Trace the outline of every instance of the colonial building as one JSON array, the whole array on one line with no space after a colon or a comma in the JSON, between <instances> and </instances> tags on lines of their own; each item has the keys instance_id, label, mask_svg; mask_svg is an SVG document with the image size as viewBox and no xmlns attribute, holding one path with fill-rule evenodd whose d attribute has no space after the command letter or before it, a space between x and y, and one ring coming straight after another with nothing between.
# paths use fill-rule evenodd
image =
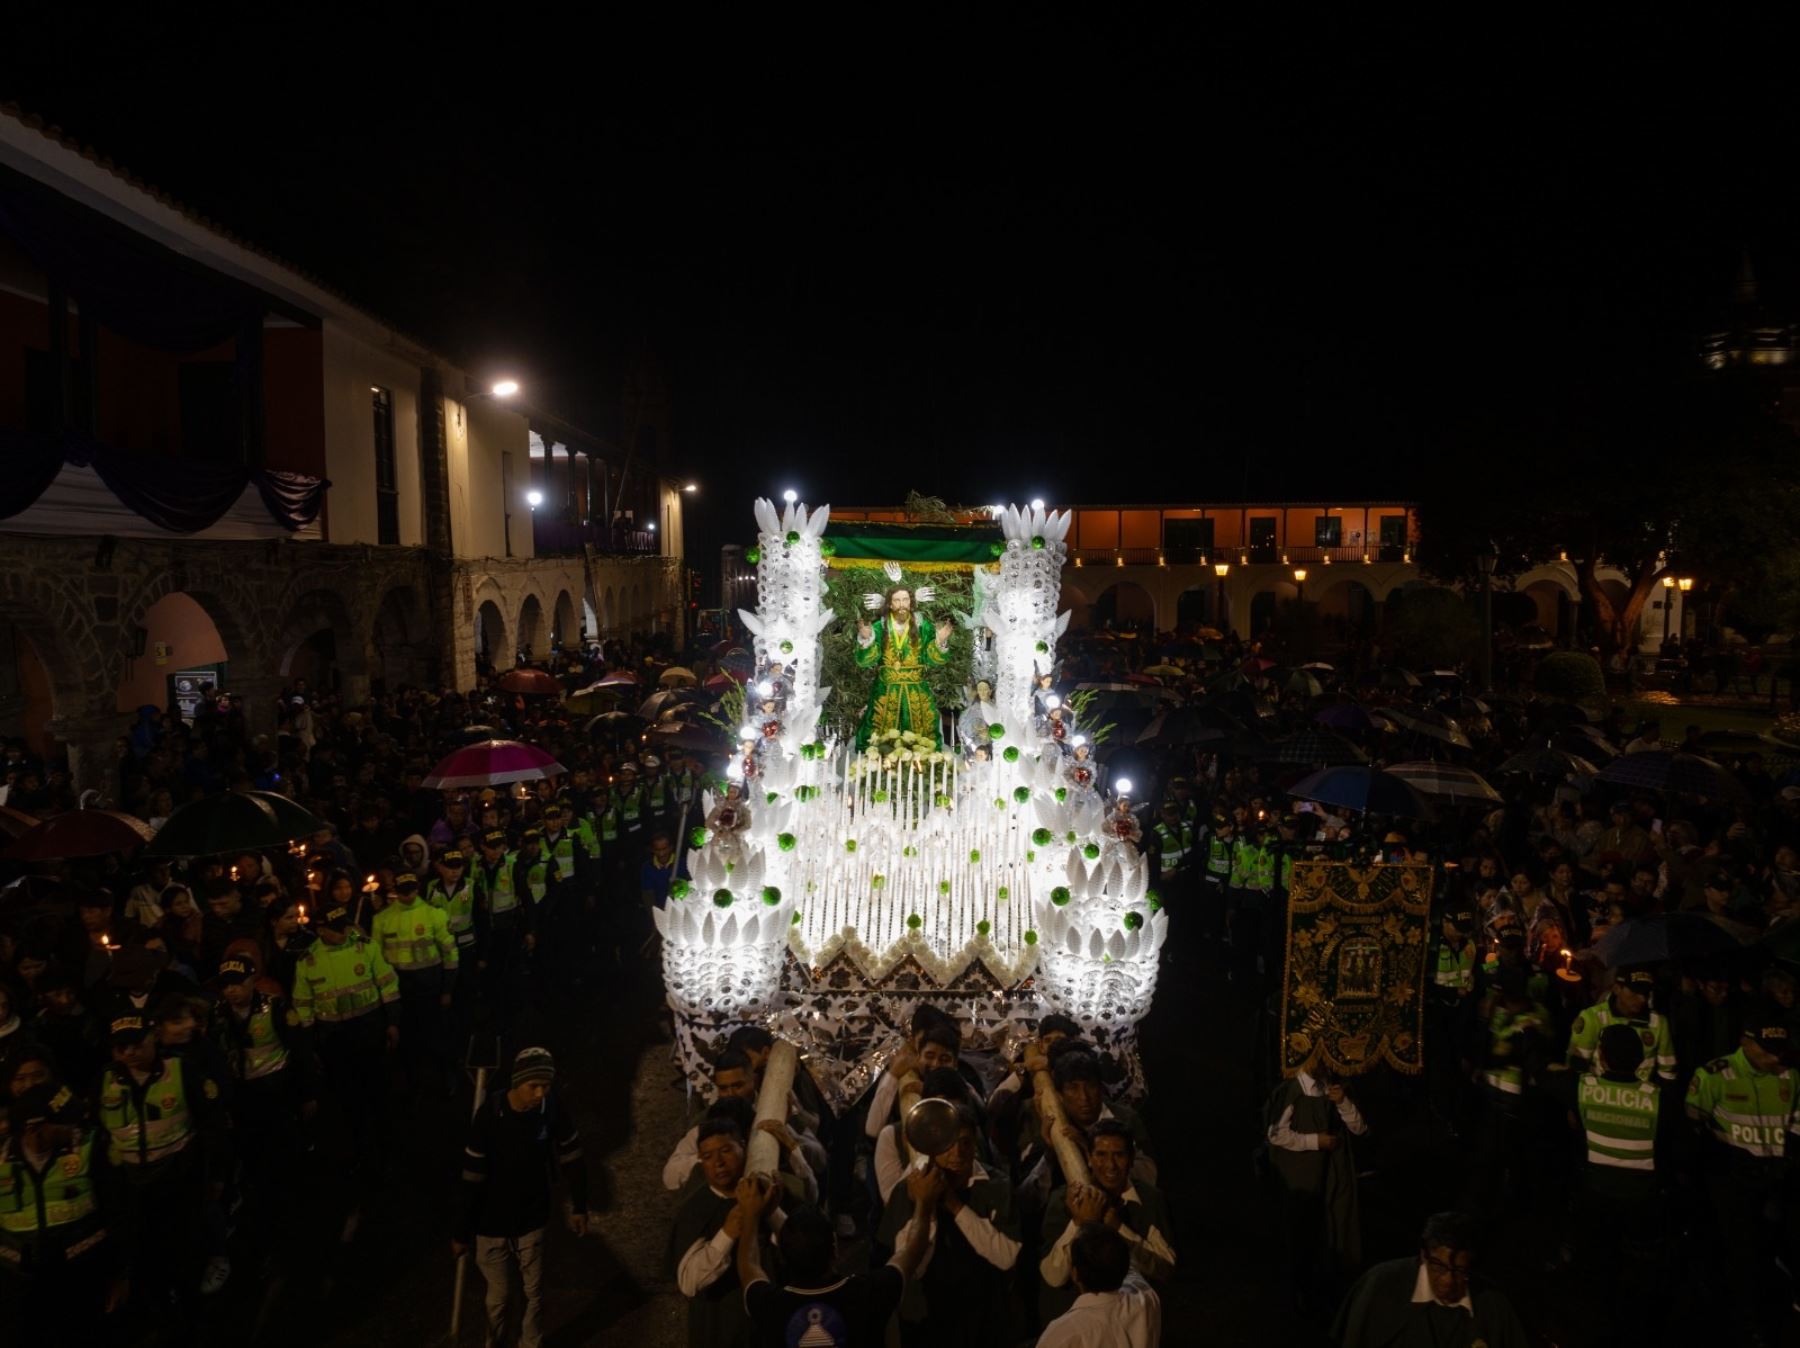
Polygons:
<instances>
[{"instance_id":1,"label":"colonial building","mask_svg":"<svg viewBox=\"0 0 1800 1348\"><path fill-rule=\"evenodd\" d=\"M254 722L272 723L274 693L292 677L337 684L350 699L409 680L470 687L480 657L499 669L591 637L679 627L685 616L680 485L663 477L670 419L666 391L647 373L632 373L616 427L594 434L533 403L526 372L466 370L303 273L205 221L90 152L10 110L0 110L0 603L0 733L24 735L40 753L66 751L83 785L105 780L116 740L139 705L173 706L204 681L247 695Z\"/></svg>"}]
</instances>

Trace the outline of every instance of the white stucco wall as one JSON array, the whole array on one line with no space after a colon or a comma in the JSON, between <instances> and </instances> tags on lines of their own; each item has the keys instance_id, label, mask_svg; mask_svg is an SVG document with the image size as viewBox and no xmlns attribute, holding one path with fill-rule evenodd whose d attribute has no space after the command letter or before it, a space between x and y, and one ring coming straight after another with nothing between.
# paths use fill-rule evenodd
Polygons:
<instances>
[{"instance_id":1,"label":"white stucco wall","mask_svg":"<svg viewBox=\"0 0 1800 1348\"><path fill-rule=\"evenodd\" d=\"M389 389L393 408L400 543L414 545L423 543L423 501L420 478L418 422L419 365L367 343L342 325L327 320L323 329L322 387L327 475L332 484L328 496L328 541L335 543L378 543L372 386Z\"/></svg>"}]
</instances>

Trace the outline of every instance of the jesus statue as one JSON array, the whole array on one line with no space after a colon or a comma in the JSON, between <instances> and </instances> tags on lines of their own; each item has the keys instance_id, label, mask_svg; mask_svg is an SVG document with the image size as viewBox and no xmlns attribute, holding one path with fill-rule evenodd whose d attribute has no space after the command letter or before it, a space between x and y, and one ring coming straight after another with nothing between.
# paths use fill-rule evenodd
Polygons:
<instances>
[{"instance_id":1,"label":"jesus statue","mask_svg":"<svg viewBox=\"0 0 1800 1348\"><path fill-rule=\"evenodd\" d=\"M946 665L950 626L938 628L927 618L913 615L913 596L906 588L897 588L887 598L885 616L858 624L856 660L859 667L878 670L855 738L858 751L866 750L872 739L893 731L909 731L929 739L933 748L942 748L937 705L926 679L925 667ZM872 595L868 602L880 606L880 595Z\"/></svg>"}]
</instances>

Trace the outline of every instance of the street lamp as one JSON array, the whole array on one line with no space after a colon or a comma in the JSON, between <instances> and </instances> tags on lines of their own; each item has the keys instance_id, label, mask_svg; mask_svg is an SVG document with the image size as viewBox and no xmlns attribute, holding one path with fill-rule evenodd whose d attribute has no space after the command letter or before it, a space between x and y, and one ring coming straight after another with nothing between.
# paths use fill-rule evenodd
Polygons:
<instances>
[{"instance_id":1,"label":"street lamp","mask_svg":"<svg viewBox=\"0 0 1800 1348\"><path fill-rule=\"evenodd\" d=\"M1490 540L1483 544L1475 558L1481 576L1482 596L1482 631L1479 672L1482 690L1486 692L1492 690L1492 651L1493 633L1491 592L1491 582L1498 560L1497 550Z\"/></svg>"},{"instance_id":2,"label":"street lamp","mask_svg":"<svg viewBox=\"0 0 1800 1348\"><path fill-rule=\"evenodd\" d=\"M1308 572L1306 567L1294 567L1292 572L1297 588L1297 603L1303 603L1304 597L1304 585Z\"/></svg>"},{"instance_id":3,"label":"street lamp","mask_svg":"<svg viewBox=\"0 0 1800 1348\"><path fill-rule=\"evenodd\" d=\"M1676 583L1678 592L1685 596L1694 588L1695 580L1691 577L1680 577ZM1684 639L1685 637L1685 597L1683 601L1684 619Z\"/></svg>"},{"instance_id":4,"label":"street lamp","mask_svg":"<svg viewBox=\"0 0 1800 1348\"><path fill-rule=\"evenodd\" d=\"M1664 621L1663 625L1662 644L1666 648L1670 635L1671 612L1673 605L1673 594L1678 578L1666 573L1661 578L1661 584L1664 590L1663 605Z\"/></svg>"},{"instance_id":5,"label":"street lamp","mask_svg":"<svg viewBox=\"0 0 1800 1348\"><path fill-rule=\"evenodd\" d=\"M1225 580L1231 569L1230 563L1222 561L1214 564L1213 568L1217 581L1217 591L1216 622L1222 633L1226 627L1226 601Z\"/></svg>"},{"instance_id":6,"label":"street lamp","mask_svg":"<svg viewBox=\"0 0 1800 1348\"><path fill-rule=\"evenodd\" d=\"M507 378L495 382L491 387L491 395L496 398L509 398L516 395L520 391L520 386L517 380Z\"/></svg>"},{"instance_id":7,"label":"street lamp","mask_svg":"<svg viewBox=\"0 0 1800 1348\"><path fill-rule=\"evenodd\" d=\"M683 492L689 494L697 493L698 489L697 483L689 482L682 487Z\"/></svg>"},{"instance_id":8,"label":"street lamp","mask_svg":"<svg viewBox=\"0 0 1800 1348\"><path fill-rule=\"evenodd\" d=\"M526 499L529 506L534 510L542 504L544 499L542 492L534 489L527 492Z\"/></svg>"}]
</instances>

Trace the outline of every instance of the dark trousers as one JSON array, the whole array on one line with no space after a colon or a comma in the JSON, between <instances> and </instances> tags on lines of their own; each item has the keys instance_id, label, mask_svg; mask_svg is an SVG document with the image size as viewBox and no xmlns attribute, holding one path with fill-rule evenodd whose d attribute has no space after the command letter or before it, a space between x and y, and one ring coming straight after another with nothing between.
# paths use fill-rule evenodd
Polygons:
<instances>
[{"instance_id":1,"label":"dark trousers","mask_svg":"<svg viewBox=\"0 0 1800 1348\"><path fill-rule=\"evenodd\" d=\"M292 1065L262 1077L241 1081L234 1088L233 1105L240 1142L238 1148L247 1195L248 1230L261 1254L272 1252L286 1227L283 1218L292 1206L300 1181L299 1168L305 1145L301 1114L302 1104Z\"/></svg>"},{"instance_id":2,"label":"dark trousers","mask_svg":"<svg viewBox=\"0 0 1800 1348\"><path fill-rule=\"evenodd\" d=\"M121 1219L119 1225L132 1268L131 1304L143 1313L156 1314L173 1300L180 1323L190 1326L197 1320L201 1269L208 1255L204 1211L206 1200L198 1156L191 1148L141 1173L127 1168L126 1182L120 1187Z\"/></svg>"},{"instance_id":3,"label":"dark trousers","mask_svg":"<svg viewBox=\"0 0 1800 1348\"><path fill-rule=\"evenodd\" d=\"M389 1141L389 1123L385 1021L379 1012L371 1011L355 1019L320 1027L318 1050L332 1094L346 1118L351 1133L354 1166L370 1174L379 1175L384 1167Z\"/></svg>"},{"instance_id":4,"label":"dark trousers","mask_svg":"<svg viewBox=\"0 0 1800 1348\"><path fill-rule=\"evenodd\" d=\"M71 1259L54 1249L43 1260L23 1269L9 1261L0 1261L0 1323L6 1326L0 1340L21 1344L92 1344L104 1342L103 1311L111 1252L105 1239L98 1245Z\"/></svg>"},{"instance_id":5,"label":"dark trousers","mask_svg":"<svg viewBox=\"0 0 1800 1348\"><path fill-rule=\"evenodd\" d=\"M446 973L441 967L397 972L400 989L400 1055L410 1089L442 1089L451 1079L447 1026L448 1011L441 1005Z\"/></svg>"},{"instance_id":6,"label":"dark trousers","mask_svg":"<svg viewBox=\"0 0 1800 1348\"><path fill-rule=\"evenodd\" d=\"M479 1014L489 1030L503 1034L522 1008L529 971L528 957L523 944L523 924L517 921L496 923L490 930L481 948L481 958L486 967L479 970Z\"/></svg>"}]
</instances>

